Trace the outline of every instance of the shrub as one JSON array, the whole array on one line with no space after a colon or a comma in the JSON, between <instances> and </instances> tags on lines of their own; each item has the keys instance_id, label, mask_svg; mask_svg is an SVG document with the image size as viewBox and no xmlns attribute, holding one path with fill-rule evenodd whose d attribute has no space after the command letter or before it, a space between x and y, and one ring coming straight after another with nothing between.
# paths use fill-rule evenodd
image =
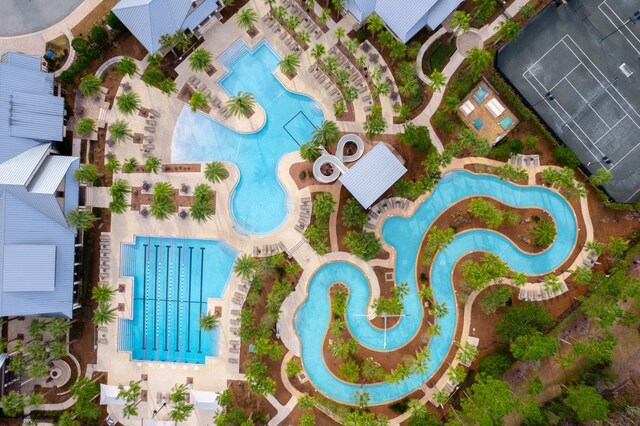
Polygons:
<instances>
[{"instance_id":1,"label":"shrub","mask_svg":"<svg viewBox=\"0 0 640 426\"><path fill-rule=\"evenodd\" d=\"M381 251L382 247L380 241L373 232L368 232L359 233L351 231L347 233L347 234L343 241L343 242L354 255L366 261L367 261L373 258Z\"/></svg>"},{"instance_id":2,"label":"shrub","mask_svg":"<svg viewBox=\"0 0 640 426\"><path fill-rule=\"evenodd\" d=\"M119 31L126 29L124 25L119 19L113 12L111 12L105 17L105 22L108 26L114 30Z\"/></svg>"},{"instance_id":3,"label":"shrub","mask_svg":"<svg viewBox=\"0 0 640 426\"><path fill-rule=\"evenodd\" d=\"M399 135L399 138L401 142L412 147L417 150L425 154L429 154L435 150L435 147L432 145L428 127L424 126L417 126L411 123L409 123L404 126L404 132Z\"/></svg>"},{"instance_id":4,"label":"shrub","mask_svg":"<svg viewBox=\"0 0 640 426\"><path fill-rule=\"evenodd\" d=\"M74 50L79 54L77 55L81 55L85 53L89 47L89 42L85 39L81 37L77 37L72 40L71 45Z\"/></svg>"},{"instance_id":5,"label":"shrub","mask_svg":"<svg viewBox=\"0 0 640 426\"><path fill-rule=\"evenodd\" d=\"M501 287L503 286L489 289L485 292L480 300L480 305L481 309L484 313L488 315L494 313L499 309L506 306L512 299L512 294L511 290L507 287Z\"/></svg>"},{"instance_id":6,"label":"shrub","mask_svg":"<svg viewBox=\"0 0 640 426\"><path fill-rule=\"evenodd\" d=\"M479 362L479 369L480 373L486 374L496 379L500 379L503 373L507 371L512 366L513 362L512 358L508 355L500 352L498 352L491 355L481 358Z\"/></svg>"},{"instance_id":7,"label":"shrub","mask_svg":"<svg viewBox=\"0 0 640 426\"><path fill-rule=\"evenodd\" d=\"M452 119L450 115L443 110L439 109L432 115L432 123L434 127L448 134L452 134L455 128L455 123Z\"/></svg>"},{"instance_id":8,"label":"shrub","mask_svg":"<svg viewBox=\"0 0 640 426\"><path fill-rule=\"evenodd\" d=\"M356 32L356 38L359 43L361 43L365 41L369 35L369 32L366 26L364 26Z\"/></svg>"},{"instance_id":9,"label":"shrub","mask_svg":"<svg viewBox=\"0 0 640 426\"><path fill-rule=\"evenodd\" d=\"M301 179L305 179L306 177L306 170L302 170L299 174L299 178Z\"/></svg>"},{"instance_id":10,"label":"shrub","mask_svg":"<svg viewBox=\"0 0 640 426\"><path fill-rule=\"evenodd\" d=\"M496 327L497 334L505 341L510 342L514 340L519 336L530 334L535 331L545 332L554 324L554 320L551 314L541 305L534 303L525 303L518 307L510 307L502 317Z\"/></svg>"},{"instance_id":11,"label":"shrub","mask_svg":"<svg viewBox=\"0 0 640 426\"><path fill-rule=\"evenodd\" d=\"M574 168L578 167L581 163L580 159L576 153L566 146L562 145L563 146L558 146L554 149L553 154L555 160L559 162L563 166Z\"/></svg>"},{"instance_id":12,"label":"shrub","mask_svg":"<svg viewBox=\"0 0 640 426\"><path fill-rule=\"evenodd\" d=\"M108 33L106 29L100 25L97 24L92 27L90 31L89 36L92 42L96 44L100 49L105 49L108 45L109 41L109 37Z\"/></svg>"},{"instance_id":13,"label":"shrub","mask_svg":"<svg viewBox=\"0 0 640 426\"><path fill-rule=\"evenodd\" d=\"M505 160L509 158L514 155L522 153L524 148L524 145L522 141L518 139L508 139L496 145L491 151L491 155L497 159Z\"/></svg>"},{"instance_id":14,"label":"shrub","mask_svg":"<svg viewBox=\"0 0 640 426\"><path fill-rule=\"evenodd\" d=\"M98 47L91 46L86 52L82 58L79 59L85 58L90 62L95 60L99 58L101 54L100 49L96 48Z\"/></svg>"}]
</instances>

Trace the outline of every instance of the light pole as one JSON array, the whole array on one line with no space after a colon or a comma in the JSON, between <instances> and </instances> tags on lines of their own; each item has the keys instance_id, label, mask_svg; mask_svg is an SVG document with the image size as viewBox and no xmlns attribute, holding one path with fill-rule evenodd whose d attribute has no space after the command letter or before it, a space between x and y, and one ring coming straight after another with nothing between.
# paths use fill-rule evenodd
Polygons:
<instances>
[{"instance_id":1,"label":"light pole","mask_svg":"<svg viewBox=\"0 0 640 426\"><path fill-rule=\"evenodd\" d=\"M161 407L157 410L153 410L152 419L159 413L162 409L163 408L167 405L166 400Z\"/></svg>"}]
</instances>

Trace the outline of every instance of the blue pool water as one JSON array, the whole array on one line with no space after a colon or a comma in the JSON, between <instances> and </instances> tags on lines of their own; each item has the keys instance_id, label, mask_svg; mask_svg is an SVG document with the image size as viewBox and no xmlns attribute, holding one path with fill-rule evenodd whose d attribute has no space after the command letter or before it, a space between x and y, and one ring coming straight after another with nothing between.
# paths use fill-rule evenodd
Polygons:
<instances>
[{"instance_id":1,"label":"blue pool water","mask_svg":"<svg viewBox=\"0 0 640 426\"><path fill-rule=\"evenodd\" d=\"M132 320L123 319L119 320L118 347L119 351L131 351L133 359L193 363L204 363L207 356L219 356L219 329L204 333L199 327L198 318L207 311L207 298L222 298L238 251L221 241L138 236L133 244L122 244L121 249L120 275L134 277Z\"/></svg>"},{"instance_id":2,"label":"blue pool water","mask_svg":"<svg viewBox=\"0 0 640 426\"><path fill-rule=\"evenodd\" d=\"M529 274L542 274L552 271L570 255L577 236L577 224L572 209L564 198L548 189L537 187L520 187L488 175L477 175L464 171L456 171L445 175L433 192L410 218L392 217L385 222L382 231L384 240L396 249L397 255L395 268L396 282L408 282L410 291L403 301L406 316L394 327L387 331L387 350L397 349L416 335L423 320L423 310L417 294L415 270L421 241L426 231L441 212L454 203L471 196L489 196L518 207L537 207L548 211L554 218L558 231L556 241L545 251L538 254L526 254L498 233L485 230L472 230L458 234L452 243L435 256L431 272L431 281L435 299L448 307L448 314L437 320L442 329L440 335L433 338L429 345L431 359L424 374L413 375L398 384L381 383L363 386L371 395L370 404L380 404L399 399L412 392L432 375L442 363L453 342L456 323L456 305L450 276L456 261L465 254L475 250L491 252L501 257L512 269ZM350 263L337 262L321 267L310 280L308 298L296 314L296 328L301 340L304 367L315 387L328 396L339 401L350 403L359 385L345 383L331 374L321 357L324 334L318 330L326 330L330 320L328 289L335 282L345 283L350 289L347 311L347 321L350 331L359 342L375 350L383 350L383 331L373 327L365 317L359 316L366 313L370 295L369 283L362 272Z\"/></svg>"},{"instance_id":3,"label":"blue pool water","mask_svg":"<svg viewBox=\"0 0 640 426\"><path fill-rule=\"evenodd\" d=\"M323 112L314 99L288 91L273 74L280 59L268 43L262 42L252 51L240 40L229 48L233 54L223 54L220 58L230 72L220 81L221 87L228 93L234 95L239 91L247 91L253 94L258 104L266 111L266 123L258 132L248 134L236 132L222 124L200 113L192 113L187 106L183 109L178 119L173 137L172 158L173 162L206 161L219 160L234 162L240 171L240 180L233 193L230 209L237 228L248 234L262 234L274 231L284 222L289 210L288 197L277 177L277 163L287 153L296 151L310 138L312 130L324 120Z\"/></svg>"}]
</instances>

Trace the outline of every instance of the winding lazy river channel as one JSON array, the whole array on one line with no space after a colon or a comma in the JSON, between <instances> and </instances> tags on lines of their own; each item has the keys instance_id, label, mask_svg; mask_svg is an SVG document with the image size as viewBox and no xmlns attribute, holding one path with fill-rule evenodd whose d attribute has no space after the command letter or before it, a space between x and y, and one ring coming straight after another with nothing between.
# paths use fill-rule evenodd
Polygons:
<instances>
[{"instance_id":1,"label":"winding lazy river channel","mask_svg":"<svg viewBox=\"0 0 640 426\"><path fill-rule=\"evenodd\" d=\"M487 251L499 256L514 270L531 275L548 273L562 264L571 253L577 239L577 223L573 210L564 198L551 190L541 187L521 187L488 175L479 175L460 170L446 174L430 195L417 209L413 215L407 218L396 216L390 218L383 224L382 235L385 241L396 250L395 282L408 282L410 290L403 300L405 315L396 326L387 331L386 348L383 348L383 330L373 327L365 315L370 301L370 285L362 271L351 263L337 262L327 264L319 268L309 282L307 298L296 313L295 326L301 342L303 365L311 381L318 390L330 398L345 403L354 403L354 392L361 390L370 393L370 405L387 403L401 398L414 391L432 375L443 362L453 342L457 318L456 306L451 277L455 263L464 255L473 251ZM555 221L558 232L554 242L546 251L536 254L525 253L499 233L486 230L472 230L457 234L452 243L435 256L432 266L430 279L435 300L446 303L448 314L437 320L441 328L441 334L433 337L429 345L431 358L423 374L414 374L398 384L383 383L360 385L347 383L336 377L328 370L321 353L330 318L329 286L339 281L349 287L350 295L348 301L346 320L352 334L362 345L378 351L399 349L417 334L423 319L423 308L417 294L416 265L422 238L437 217L446 209L461 200L473 196L488 196L516 207L535 207L548 211Z\"/></svg>"}]
</instances>

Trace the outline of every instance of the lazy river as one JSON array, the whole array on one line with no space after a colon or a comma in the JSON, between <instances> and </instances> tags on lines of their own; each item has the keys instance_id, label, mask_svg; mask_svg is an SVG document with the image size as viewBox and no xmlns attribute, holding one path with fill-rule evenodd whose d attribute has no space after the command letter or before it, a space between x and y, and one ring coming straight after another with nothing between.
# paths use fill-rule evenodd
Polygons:
<instances>
[{"instance_id":1,"label":"lazy river","mask_svg":"<svg viewBox=\"0 0 640 426\"><path fill-rule=\"evenodd\" d=\"M479 175L460 170L446 174L430 195L409 218L393 216L383 224L382 235L385 241L396 250L395 282L408 282L410 291L403 300L405 316L394 327L387 330L386 348L383 347L384 331L372 326L365 315L370 301L370 285L362 271L351 263L343 262L330 263L319 268L310 280L307 298L296 314L295 326L301 342L303 365L311 381L318 390L330 398L345 403L354 403L354 392L361 390L369 393L371 405L387 403L401 398L411 393L429 378L441 365L454 341L457 318L455 298L451 276L455 263L464 255L473 251L486 251L500 256L513 270L532 275L548 273L561 265L571 253L577 239L577 224L573 210L564 198L551 190L541 187L522 187L489 175ZM452 243L437 253L433 261L430 280L435 300L446 303L449 313L436 321L441 327L441 334L433 337L429 344L431 356L424 374L413 374L399 384L383 383L360 385L344 382L329 371L322 356L322 346L330 320L329 287L338 281L349 287L350 294L347 307L346 320L353 337L365 346L378 351L398 349L415 337L423 320L423 308L417 294L416 269L421 242L425 233L440 214L455 203L471 196L488 196L515 207L535 207L548 211L555 221L557 233L554 243L545 251L537 254L525 253L499 233L486 230L472 230L457 234Z\"/></svg>"}]
</instances>

